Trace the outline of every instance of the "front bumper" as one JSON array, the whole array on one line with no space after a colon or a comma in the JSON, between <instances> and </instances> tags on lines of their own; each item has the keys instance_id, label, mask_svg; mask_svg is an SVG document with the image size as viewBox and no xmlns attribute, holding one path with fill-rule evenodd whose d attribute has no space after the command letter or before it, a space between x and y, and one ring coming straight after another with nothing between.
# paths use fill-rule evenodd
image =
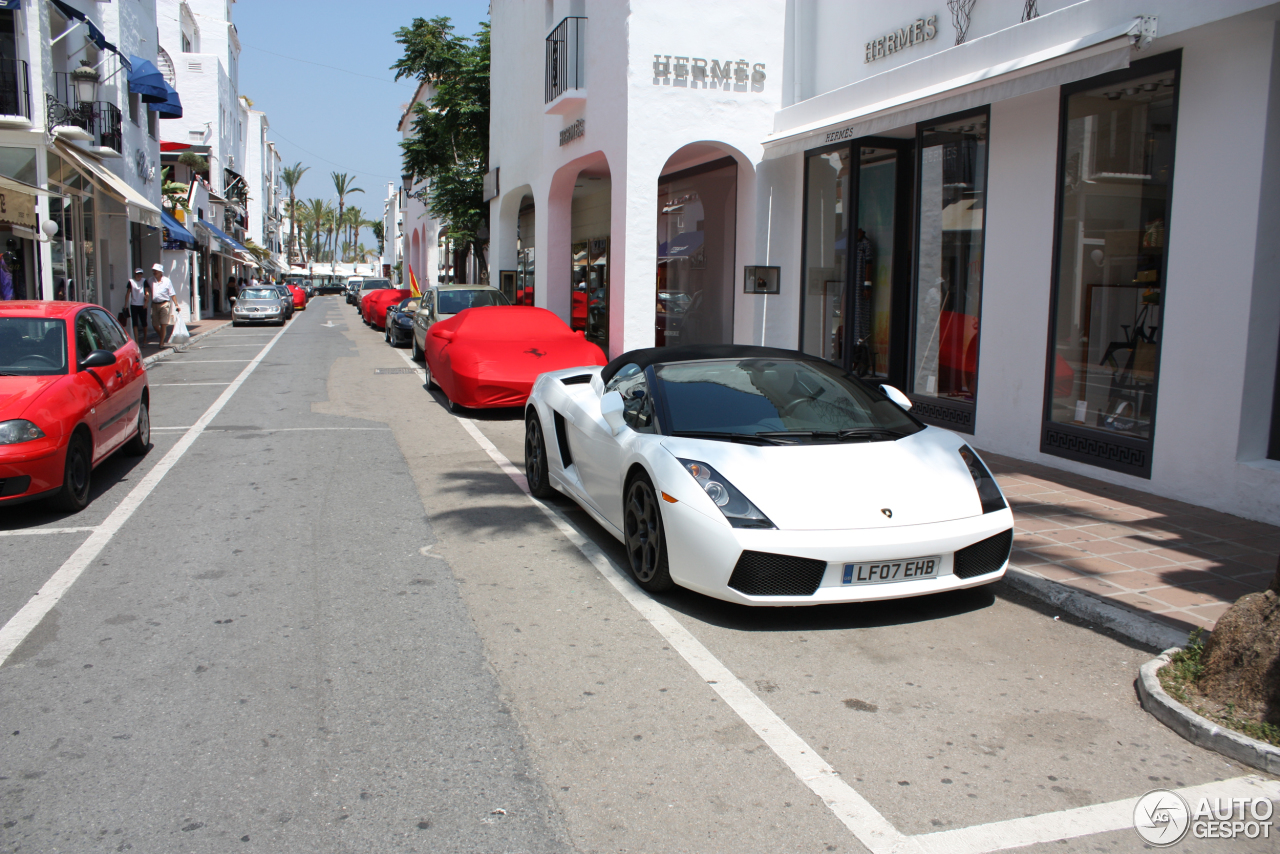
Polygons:
<instances>
[{"instance_id":1,"label":"front bumper","mask_svg":"<svg viewBox=\"0 0 1280 854\"><path fill-rule=\"evenodd\" d=\"M65 460L65 448L61 439L47 437L34 441L0 447L0 506L21 503L57 489L62 485ZM17 486L22 486L21 491L14 491Z\"/></svg>"},{"instance_id":2,"label":"front bumper","mask_svg":"<svg viewBox=\"0 0 1280 854\"><path fill-rule=\"evenodd\" d=\"M677 584L715 598L747 605L784 606L875 601L909 597L980 586L1002 578L1007 568L1007 559L997 570L964 579L954 574L955 552L1012 529L1014 519L1009 509L968 518L928 524L876 529L803 531L787 530L734 529L724 519L715 519L683 502L661 502L671 575ZM820 561L827 565L815 592L807 595L760 596L747 594L729 585L740 558L746 551ZM845 564L904 560L938 555L943 560L936 576L909 580L868 584L843 584Z\"/></svg>"},{"instance_id":3,"label":"front bumper","mask_svg":"<svg viewBox=\"0 0 1280 854\"><path fill-rule=\"evenodd\" d=\"M233 321L240 323L272 323L280 321L285 315L280 312L274 314L256 313L243 314L233 313Z\"/></svg>"}]
</instances>

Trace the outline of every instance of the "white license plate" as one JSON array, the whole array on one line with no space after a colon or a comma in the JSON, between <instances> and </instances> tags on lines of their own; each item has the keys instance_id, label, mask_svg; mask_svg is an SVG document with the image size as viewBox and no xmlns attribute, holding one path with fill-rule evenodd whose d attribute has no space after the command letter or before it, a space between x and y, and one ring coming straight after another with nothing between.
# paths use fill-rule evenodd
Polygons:
<instances>
[{"instance_id":1,"label":"white license plate","mask_svg":"<svg viewBox=\"0 0 1280 854\"><path fill-rule=\"evenodd\" d=\"M847 585L895 582L938 577L942 561L940 556L931 556L900 560L844 564L842 583Z\"/></svg>"}]
</instances>

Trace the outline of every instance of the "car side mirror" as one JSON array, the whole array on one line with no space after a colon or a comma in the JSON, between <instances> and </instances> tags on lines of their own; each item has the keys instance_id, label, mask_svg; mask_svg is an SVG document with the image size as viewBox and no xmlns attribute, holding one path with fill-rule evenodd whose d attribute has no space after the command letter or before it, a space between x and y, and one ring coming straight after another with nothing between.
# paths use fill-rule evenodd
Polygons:
<instances>
[{"instance_id":1,"label":"car side mirror","mask_svg":"<svg viewBox=\"0 0 1280 854\"><path fill-rule=\"evenodd\" d=\"M117 360L116 356L111 350L99 349L91 352L82 360L78 364L78 369L83 370L93 368L103 368L113 366Z\"/></svg>"},{"instance_id":2,"label":"car side mirror","mask_svg":"<svg viewBox=\"0 0 1280 854\"><path fill-rule=\"evenodd\" d=\"M602 416L615 436L625 427L624 413L624 401L620 393L616 390L605 393L601 399L600 408Z\"/></svg>"},{"instance_id":3,"label":"car side mirror","mask_svg":"<svg viewBox=\"0 0 1280 854\"><path fill-rule=\"evenodd\" d=\"M887 384L881 384L880 389L889 399L900 407L905 410L910 410L913 405L911 400L902 392L895 387Z\"/></svg>"}]
</instances>

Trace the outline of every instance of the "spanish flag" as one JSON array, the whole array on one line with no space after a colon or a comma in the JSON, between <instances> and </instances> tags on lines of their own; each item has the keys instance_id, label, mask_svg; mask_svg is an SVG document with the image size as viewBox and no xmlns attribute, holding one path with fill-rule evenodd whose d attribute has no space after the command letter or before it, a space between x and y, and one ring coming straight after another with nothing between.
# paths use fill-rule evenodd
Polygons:
<instances>
[{"instance_id":1,"label":"spanish flag","mask_svg":"<svg viewBox=\"0 0 1280 854\"><path fill-rule=\"evenodd\" d=\"M420 298L422 294L411 267L412 265L408 266L411 298Z\"/></svg>"}]
</instances>

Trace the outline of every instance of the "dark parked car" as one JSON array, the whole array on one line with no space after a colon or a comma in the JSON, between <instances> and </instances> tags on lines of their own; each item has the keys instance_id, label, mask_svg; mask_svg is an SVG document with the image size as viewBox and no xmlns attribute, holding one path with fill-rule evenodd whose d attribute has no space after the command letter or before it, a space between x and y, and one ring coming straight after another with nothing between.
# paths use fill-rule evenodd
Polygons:
<instances>
[{"instance_id":1,"label":"dark parked car","mask_svg":"<svg viewBox=\"0 0 1280 854\"><path fill-rule=\"evenodd\" d=\"M387 309L384 335L386 341L395 347L411 345L413 339L414 319L420 303L419 298L407 298Z\"/></svg>"}]
</instances>

